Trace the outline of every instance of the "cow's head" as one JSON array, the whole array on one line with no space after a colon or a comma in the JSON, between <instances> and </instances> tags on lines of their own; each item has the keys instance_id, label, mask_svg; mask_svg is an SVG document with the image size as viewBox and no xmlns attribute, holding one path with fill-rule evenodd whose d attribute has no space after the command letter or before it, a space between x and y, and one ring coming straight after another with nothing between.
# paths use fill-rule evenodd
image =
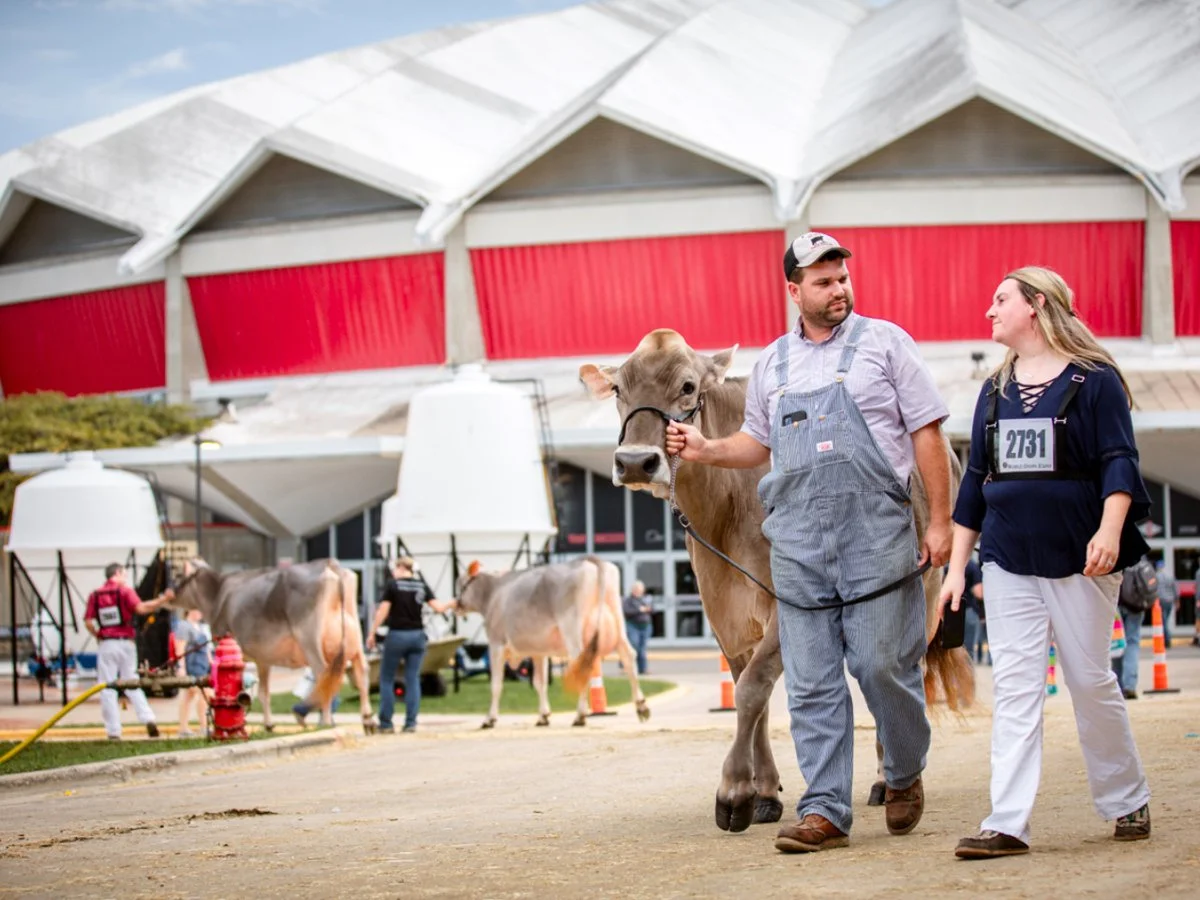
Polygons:
<instances>
[{"instance_id":1,"label":"cow's head","mask_svg":"<svg viewBox=\"0 0 1200 900\"><path fill-rule=\"evenodd\" d=\"M181 573L174 588L174 596L170 604L173 608L184 609L201 609L207 616L221 576L201 558L195 557L184 562Z\"/></svg>"},{"instance_id":2,"label":"cow's head","mask_svg":"<svg viewBox=\"0 0 1200 900\"><path fill-rule=\"evenodd\" d=\"M481 561L475 560L468 565L466 572L459 577L456 587L457 606L463 613L472 612L483 612L480 603L483 593L478 591L470 591L471 586L483 572L483 565Z\"/></svg>"},{"instance_id":3,"label":"cow's head","mask_svg":"<svg viewBox=\"0 0 1200 900\"><path fill-rule=\"evenodd\" d=\"M705 392L723 382L738 345L709 356L695 352L676 331L661 328L646 335L630 357L620 367L600 367L589 363L580 367L579 375L593 397L603 399L614 395L623 426L621 439L614 455L613 483L631 488L650 490L656 497L667 498L670 481L670 469L665 450L666 421L664 415L698 425Z\"/></svg>"}]
</instances>

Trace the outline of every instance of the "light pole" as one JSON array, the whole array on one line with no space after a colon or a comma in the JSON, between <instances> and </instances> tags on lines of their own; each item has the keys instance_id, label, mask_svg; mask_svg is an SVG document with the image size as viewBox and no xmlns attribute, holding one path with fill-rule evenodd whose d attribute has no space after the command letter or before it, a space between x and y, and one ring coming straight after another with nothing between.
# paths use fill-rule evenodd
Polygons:
<instances>
[{"instance_id":1,"label":"light pole","mask_svg":"<svg viewBox=\"0 0 1200 900\"><path fill-rule=\"evenodd\" d=\"M202 538L201 487L202 483L201 472L201 448L217 448L221 446L218 441L202 438L199 433L193 436L193 442L195 449L195 461L194 465L195 473L195 520L196 556L203 558Z\"/></svg>"}]
</instances>

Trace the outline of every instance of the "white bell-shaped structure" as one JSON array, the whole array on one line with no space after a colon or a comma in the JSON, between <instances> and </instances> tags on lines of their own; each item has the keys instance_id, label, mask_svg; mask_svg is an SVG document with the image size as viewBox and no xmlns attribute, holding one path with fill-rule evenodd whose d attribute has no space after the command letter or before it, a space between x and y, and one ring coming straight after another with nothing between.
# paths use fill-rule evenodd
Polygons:
<instances>
[{"instance_id":1,"label":"white bell-shaped structure","mask_svg":"<svg viewBox=\"0 0 1200 900\"><path fill-rule=\"evenodd\" d=\"M461 367L451 381L422 390L411 399L397 494L383 503L381 537L391 557L400 538L438 597L447 598L455 593L450 562L453 548L463 567L477 559L488 569L511 569L524 564L515 558L526 542L535 556L555 532L551 502L529 397L516 388L492 381L477 365Z\"/></svg>"},{"instance_id":2,"label":"white bell-shaped structure","mask_svg":"<svg viewBox=\"0 0 1200 900\"><path fill-rule=\"evenodd\" d=\"M7 552L16 557L55 618L59 615L58 555L60 551L69 583L77 590L70 593L78 630L72 631L72 615L68 609L65 624L68 651L79 650L90 639L83 627L84 604L89 593L104 583L104 568L110 563L135 563L139 570L130 573L131 584L163 545L159 518L152 487L145 478L132 473L105 468L90 452L73 453L64 467L36 475L16 487Z\"/></svg>"}]
</instances>

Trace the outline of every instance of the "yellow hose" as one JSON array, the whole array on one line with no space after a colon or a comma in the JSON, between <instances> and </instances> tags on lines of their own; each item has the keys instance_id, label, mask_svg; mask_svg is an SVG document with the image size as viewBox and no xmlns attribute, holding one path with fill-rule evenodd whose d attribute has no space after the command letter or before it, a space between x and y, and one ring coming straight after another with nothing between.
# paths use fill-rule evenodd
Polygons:
<instances>
[{"instance_id":1,"label":"yellow hose","mask_svg":"<svg viewBox=\"0 0 1200 900\"><path fill-rule=\"evenodd\" d=\"M29 737L0 758L0 766L15 757L31 745L60 719L78 705L100 691L111 685L104 683L98 683L73 700L61 709Z\"/></svg>"}]
</instances>

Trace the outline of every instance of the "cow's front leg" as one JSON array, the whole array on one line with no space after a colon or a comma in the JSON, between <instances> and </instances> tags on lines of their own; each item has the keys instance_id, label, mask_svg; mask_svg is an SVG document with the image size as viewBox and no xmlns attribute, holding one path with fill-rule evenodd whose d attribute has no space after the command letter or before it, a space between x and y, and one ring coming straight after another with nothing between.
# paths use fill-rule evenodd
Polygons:
<instances>
[{"instance_id":1,"label":"cow's front leg","mask_svg":"<svg viewBox=\"0 0 1200 900\"><path fill-rule=\"evenodd\" d=\"M275 729L271 712L269 682L270 666L258 661L258 696L263 715L263 728L270 733Z\"/></svg>"},{"instance_id":2,"label":"cow's front leg","mask_svg":"<svg viewBox=\"0 0 1200 900\"><path fill-rule=\"evenodd\" d=\"M778 799L778 776L765 734L759 736L760 723L766 710L772 689L782 669L777 630L769 625L764 636L747 663L744 658L729 661L736 685L735 692L737 733L722 768L722 776L716 797L715 818L718 828L735 832L746 830L755 819L760 787L755 781L755 749L772 763L763 773L765 779L769 771L774 771L774 785L761 785L764 798Z\"/></svg>"},{"instance_id":3,"label":"cow's front leg","mask_svg":"<svg viewBox=\"0 0 1200 900\"><path fill-rule=\"evenodd\" d=\"M769 703L763 710L755 730L754 749L754 778L756 786L756 794L754 814L754 823L758 824L778 822L782 818L783 806L778 796L782 789L778 770L774 760L769 738Z\"/></svg>"},{"instance_id":4,"label":"cow's front leg","mask_svg":"<svg viewBox=\"0 0 1200 900\"><path fill-rule=\"evenodd\" d=\"M491 702L488 715L481 727L486 730L495 727L498 721L500 699L503 687L505 662L504 645L489 644L489 659L491 682Z\"/></svg>"},{"instance_id":5,"label":"cow's front leg","mask_svg":"<svg viewBox=\"0 0 1200 900\"><path fill-rule=\"evenodd\" d=\"M547 689L549 660L548 656L533 657L533 673L532 678L534 687L539 700L539 715L536 725L540 727L549 726L551 709L549 702Z\"/></svg>"}]
</instances>

